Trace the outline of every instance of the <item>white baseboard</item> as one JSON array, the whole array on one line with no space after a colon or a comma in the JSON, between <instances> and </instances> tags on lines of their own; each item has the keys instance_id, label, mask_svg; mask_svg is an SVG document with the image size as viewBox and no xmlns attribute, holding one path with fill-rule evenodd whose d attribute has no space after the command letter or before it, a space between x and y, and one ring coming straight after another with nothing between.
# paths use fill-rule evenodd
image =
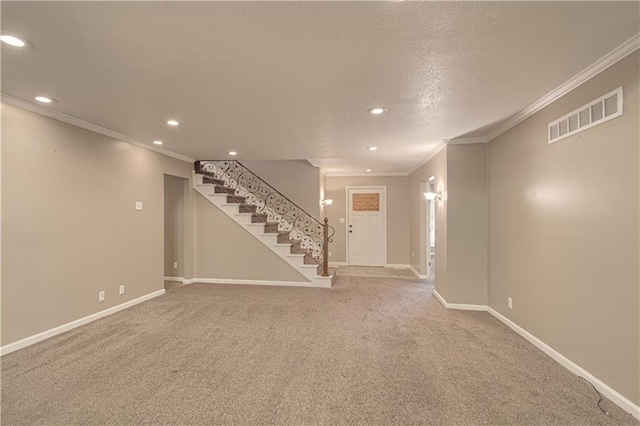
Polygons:
<instances>
[{"instance_id":1,"label":"white baseboard","mask_svg":"<svg viewBox=\"0 0 640 426\"><path fill-rule=\"evenodd\" d=\"M196 280L195 278L194 278L190 278L192 279L182 279L183 284L191 284L197 281Z\"/></svg>"},{"instance_id":2,"label":"white baseboard","mask_svg":"<svg viewBox=\"0 0 640 426\"><path fill-rule=\"evenodd\" d=\"M252 285L275 286L309 287L322 288L311 282L282 281L256 280L237 279L217 278L193 278L192 282L204 283L219 284L231 284Z\"/></svg>"},{"instance_id":3,"label":"white baseboard","mask_svg":"<svg viewBox=\"0 0 640 426\"><path fill-rule=\"evenodd\" d=\"M164 281L184 281L184 277L177 277L165 276L164 279Z\"/></svg>"},{"instance_id":4,"label":"white baseboard","mask_svg":"<svg viewBox=\"0 0 640 426\"><path fill-rule=\"evenodd\" d=\"M636 419L640 419L640 407L629 400L599 379L536 337L527 331L492 308L487 306L487 311L492 315L553 359L573 373L586 379L594 385L602 395L606 397L624 410L633 415Z\"/></svg>"},{"instance_id":5,"label":"white baseboard","mask_svg":"<svg viewBox=\"0 0 640 426\"><path fill-rule=\"evenodd\" d=\"M501 314L489 306L481 305L455 304L448 303L438 292L434 290L433 294L445 308L450 309L481 311L486 311L546 354L561 365L573 373L586 379L592 383L597 389L604 396L637 419L640 419L640 407L616 391L598 378L563 355L523 328Z\"/></svg>"},{"instance_id":6,"label":"white baseboard","mask_svg":"<svg viewBox=\"0 0 640 426\"><path fill-rule=\"evenodd\" d=\"M63 333L104 317L130 307L164 294L166 290L162 289L137 298L121 304L90 315L54 328L34 335L4 346L0 347L0 356L5 355L34 344L49 338Z\"/></svg>"},{"instance_id":7,"label":"white baseboard","mask_svg":"<svg viewBox=\"0 0 640 426\"><path fill-rule=\"evenodd\" d=\"M429 278L427 277L429 276L420 274L412 265L408 265L408 267L414 274L417 278L423 280Z\"/></svg>"},{"instance_id":8,"label":"white baseboard","mask_svg":"<svg viewBox=\"0 0 640 426\"><path fill-rule=\"evenodd\" d=\"M337 267L344 266L348 266L347 262L328 262L328 266L331 267Z\"/></svg>"},{"instance_id":9,"label":"white baseboard","mask_svg":"<svg viewBox=\"0 0 640 426\"><path fill-rule=\"evenodd\" d=\"M400 269L409 269L411 266L407 264L385 264L385 267L389 268Z\"/></svg>"},{"instance_id":10,"label":"white baseboard","mask_svg":"<svg viewBox=\"0 0 640 426\"><path fill-rule=\"evenodd\" d=\"M449 303L434 289L434 295L443 306L448 309L460 310L481 311L487 311L488 309L487 305L464 304L459 304Z\"/></svg>"}]
</instances>

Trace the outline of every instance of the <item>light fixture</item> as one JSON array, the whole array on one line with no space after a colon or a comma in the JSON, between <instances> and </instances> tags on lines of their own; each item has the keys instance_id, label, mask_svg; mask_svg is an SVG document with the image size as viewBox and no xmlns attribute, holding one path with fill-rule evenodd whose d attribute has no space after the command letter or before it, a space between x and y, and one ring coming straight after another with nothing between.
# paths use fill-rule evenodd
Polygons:
<instances>
[{"instance_id":1,"label":"light fixture","mask_svg":"<svg viewBox=\"0 0 640 426\"><path fill-rule=\"evenodd\" d=\"M434 181L435 180L435 176L431 176L428 180L429 181Z\"/></svg>"},{"instance_id":2,"label":"light fixture","mask_svg":"<svg viewBox=\"0 0 640 426\"><path fill-rule=\"evenodd\" d=\"M321 204L327 206L328 206L332 205L333 201L332 199L323 199L325 200L321 200Z\"/></svg>"},{"instance_id":3,"label":"light fixture","mask_svg":"<svg viewBox=\"0 0 640 426\"><path fill-rule=\"evenodd\" d=\"M367 150L371 151L375 151L379 149L375 146L369 146L371 147L367 147Z\"/></svg>"},{"instance_id":4,"label":"light fixture","mask_svg":"<svg viewBox=\"0 0 640 426\"><path fill-rule=\"evenodd\" d=\"M373 107L369 109L368 108L368 112L374 115L379 115L384 113L388 111L388 108L384 107Z\"/></svg>"},{"instance_id":5,"label":"light fixture","mask_svg":"<svg viewBox=\"0 0 640 426\"><path fill-rule=\"evenodd\" d=\"M0 35L0 40L5 43L15 47L23 47L27 44L24 41L14 36L8 35Z\"/></svg>"},{"instance_id":6,"label":"light fixture","mask_svg":"<svg viewBox=\"0 0 640 426\"><path fill-rule=\"evenodd\" d=\"M236 156L237 154L237 152L233 151L229 151L228 154L232 156Z\"/></svg>"},{"instance_id":7,"label":"light fixture","mask_svg":"<svg viewBox=\"0 0 640 426\"><path fill-rule=\"evenodd\" d=\"M372 169L367 169L364 171L368 172L372 172Z\"/></svg>"},{"instance_id":8,"label":"light fixture","mask_svg":"<svg viewBox=\"0 0 640 426\"><path fill-rule=\"evenodd\" d=\"M442 192L440 191L436 192L427 192L423 193L424 196L426 200L431 201L441 201L442 199Z\"/></svg>"},{"instance_id":9,"label":"light fixture","mask_svg":"<svg viewBox=\"0 0 640 426\"><path fill-rule=\"evenodd\" d=\"M163 145L163 142L158 140L154 140L153 143L153 144L158 145Z\"/></svg>"},{"instance_id":10,"label":"light fixture","mask_svg":"<svg viewBox=\"0 0 640 426\"><path fill-rule=\"evenodd\" d=\"M42 103L53 103L56 101L52 98L51 98L43 96L37 96L36 95L35 100Z\"/></svg>"},{"instance_id":11,"label":"light fixture","mask_svg":"<svg viewBox=\"0 0 640 426\"><path fill-rule=\"evenodd\" d=\"M171 119L167 121L167 124L171 126L177 126L181 124L178 121Z\"/></svg>"}]
</instances>

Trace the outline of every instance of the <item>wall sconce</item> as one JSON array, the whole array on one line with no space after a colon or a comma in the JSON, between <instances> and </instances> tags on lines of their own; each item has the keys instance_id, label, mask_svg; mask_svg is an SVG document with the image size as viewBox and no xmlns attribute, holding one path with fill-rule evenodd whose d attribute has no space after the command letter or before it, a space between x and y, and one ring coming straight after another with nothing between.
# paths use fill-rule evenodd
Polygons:
<instances>
[{"instance_id":1,"label":"wall sconce","mask_svg":"<svg viewBox=\"0 0 640 426\"><path fill-rule=\"evenodd\" d=\"M441 201L442 199L442 192L440 191L436 192L427 192L423 193L424 196L426 200L431 201Z\"/></svg>"},{"instance_id":2,"label":"wall sconce","mask_svg":"<svg viewBox=\"0 0 640 426\"><path fill-rule=\"evenodd\" d=\"M333 201L332 199L324 199L326 200L321 200L321 205L328 206L332 205Z\"/></svg>"}]
</instances>

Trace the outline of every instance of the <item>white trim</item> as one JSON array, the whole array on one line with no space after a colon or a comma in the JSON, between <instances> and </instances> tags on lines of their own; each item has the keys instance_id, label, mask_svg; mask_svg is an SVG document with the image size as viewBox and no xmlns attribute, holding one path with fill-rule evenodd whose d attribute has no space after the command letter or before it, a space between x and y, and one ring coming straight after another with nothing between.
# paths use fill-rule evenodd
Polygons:
<instances>
[{"instance_id":1,"label":"white trim","mask_svg":"<svg viewBox=\"0 0 640 426\"><path fill-rule=\"evenodd\" d=\"M191 284L196 282L196 279L194 278L190 278L192 279L184 279L182 280L183 284Z\"/></svg>"},{"instance_id":2,"label":"white trim","mask_svg":"<svg viewBox=\"0 0 640 426\"><path fill-rule=\"evenodd\" d=\"M140 142L127 136L85 121L69 115L48 109L42 106L33 104L32 103L8 94L2 93L1 98L2 102L23 109L42 115L100 134L149 150L193 164L196 160L190 157L180 154L145 143Z\"/></svg>"},{"instance_id":3,"label":"white trim","mask_svg":"<svg viewBox=\"0 0 640 426\"><path fill-rule=\"evenodd\" d=\"M164 281L184 281L184 277L177 277L165 276L164 279Z\"/></svg>"},{"instance_id":4,"label":"white trim","mask_svg":"<svg viewBox=\"0 0 640 426\"><path fill-rule=\"evenodd\" d=\"M364 172L359 172L347 173L349 172L341 173L331 173L329 172L325 175L328 177L390 177L407 176L410 174L406 172L392 172L386 173Z\"/></svg>"},{"instance_id":5,"label":"white trim","mask_svg":"<svg viewBox=\"0 0 640 426\"><path fill-rule=\"evenodd\" d=\"M488 307L485 305L465 304L461 304L449 303L434 289L433 293L438 300L445 308L455 310L483 311L487 311Z\"/></svg>"},{"instance_id":6,"label":"white trim","mask_svg":"<svg viewBox=\"0 0 640 426\"><path fill-rule=\"evenodd\" d=\"M323 288L312 282L292 281L281 281L259 280L238 279L218 278L196 278L192 281L199 283L217 284L246 285L282 286L301 287L308 287ZM327 279L328 286L326 288L331 288L331 280Z\"/></svg>"},{"instance_id":7,"label":"white trim","mask_svg":"<svg viewBox=\"0 0 640 426\"><path fill-rule=\"evenodd\" d=\"M640 48L640 33L638 33L604 56L580 72L572 78L525 109L492 132L487 135L486 138L489 142L547 106L619 61Z\"/></svg>"},{"instance_id":8,"label":"white trim","mask_svg":"<svg viewBox=\"0 0 640 426\"><path fill-rule=\"evenodd\" d=\"M612 402L636 418L640 420L640 407L619 393L589 372L572 361L526 330L501 314L489 306L479 305L449 304L435 289L433 293L436 298L445 308L450 309L470 310L479 311L486 311L546 354L555 361L573 373L586 379L592 383L602 395L606 397Z\"/></svg>"},{"instance_id":9,"label":"white trim","mask_svg":"<svg viewBox=\"0 0 640 426\"><path fill-rule=\"evenodd\" d=\"M387 268L400 269L409 269L412 267L408 264L385 264L384 268L385 267Z\"/></svg>"},{"instance_id":10,"label":"white trim","mask_svg":"<svg viewBox=\"0 0 640 426\"><path fill-rule=\"evenodd\" d=\"M475 137L473 138L460 138L452 139L448 141L448 145L455 145L476 144L484 144L488 143L488 141L487 137Z\"/></svg>"},{"instance_id":11,"label":"white trim","mask_svg":"<svg viewBox=\"0 0 640 426\"><path fill-rule=\"evenodd\" d=\"M346 218L345 228L346 256L347 264L349 264L349 239L348 235L350 215L349 198L349 189L382 189L384 201L383 205L384 227L383 235L384 257L383 265L387 265L388 251L387 244L387 231L388 227L387 208L387 186L346 186L345 191L346 201L345 206L346 210L345 214ZM361 266L367 266L366 264Z\"/></svg>"},{"instance_id":12,"label":"white trim","mask_svg":"<svg viewBox=\"0 0 640 426\"><path fill-rule=\"evenodd\" d=\"M412 265L408 265L409 268L414 274L417 278L423 280L428 279L428 276L426 275L421 275Z\"/></svg>"},{"instance_id":13,"label":"white trim","mask_svg":"<svg viewBox=\"0 0 640 426\"><path fill-rule=\"evenodd\" d=\"M588 380L605 396L614 403L624 410L633 415L636 419L640 419L640 407L629 400L602 381L536 337L489 306L487 310L490 314L513 330L550 357L573 373L583 377Z\"/></svg>"},{"instance_id":14,"label":"white trim","mask_svg":"<svg viewBox=\"0 0 640 426\"><path fill-rule=\"evenodd\" d=\"M137 298L93 314L34 335L4 346L0 347L0 356L2 356L26 347L76 328L104 317L159 296L164 295L166 290L162 289Z\"/></svg>"},{"instance_id":15,"label":"white trim","mask_svg":"<svg viewBox=\"0 0 640 426\"><path fill-rule=\"evenodd\" d=\"M446 146L449 141L448 139L444 139L437 144L421 161L407 171L407 175L411 175L430 160L436 155Z\"/></svg>"},{"instance_id":16,"label":"white trim","mask_svg":"<svg viewBox=\"0 0 640 426\"><path fill-rule=\"evenodd\" d=\"M331 267L337 267L344 266L348 266L348 263L346 262L328 262L328 266Z\"/></svg>"}]
</instances>

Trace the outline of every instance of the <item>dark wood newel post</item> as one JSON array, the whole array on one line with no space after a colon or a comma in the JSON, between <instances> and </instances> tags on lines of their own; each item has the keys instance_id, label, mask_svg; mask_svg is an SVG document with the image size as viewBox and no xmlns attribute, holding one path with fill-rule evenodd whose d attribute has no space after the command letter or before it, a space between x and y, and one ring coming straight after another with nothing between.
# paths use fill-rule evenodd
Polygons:
<instances>
[{"instance_id":1,"label":"dark wood newel post","mask_svg":"<svg viewBox=\"0 0 640 426\"><path fill-rule=\"evenodd\" d=\"M328 229L329 227L328 222L328 218L325 217L323 227L323 253L322 276L325 277L329 277L328 270Z\"/></svg>"}]
</instances>

